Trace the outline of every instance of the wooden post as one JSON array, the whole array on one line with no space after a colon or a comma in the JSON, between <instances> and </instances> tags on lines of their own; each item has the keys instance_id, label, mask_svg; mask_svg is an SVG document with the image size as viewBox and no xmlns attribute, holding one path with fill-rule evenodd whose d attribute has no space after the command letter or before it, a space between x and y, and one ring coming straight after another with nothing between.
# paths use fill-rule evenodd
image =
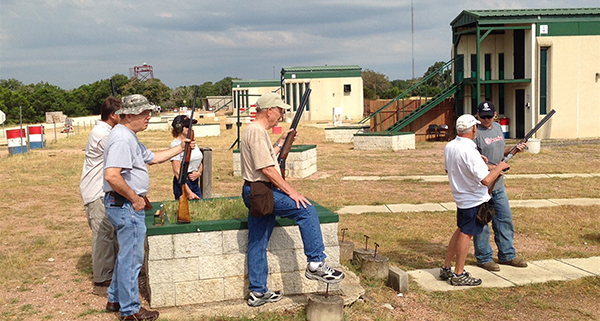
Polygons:
<instances>
[{"instance_id":1,"label":"wooden post","mask_svg":"<svg viewBox=\"0 0 600 321\"><path fill-rule=\"evenodd\" d=\"M200 185L203 196L203 198L212 198L212 149L207 147L201 147L200 149L203 154L203 171L201 177Z\"/></svg>"}]
</instances>

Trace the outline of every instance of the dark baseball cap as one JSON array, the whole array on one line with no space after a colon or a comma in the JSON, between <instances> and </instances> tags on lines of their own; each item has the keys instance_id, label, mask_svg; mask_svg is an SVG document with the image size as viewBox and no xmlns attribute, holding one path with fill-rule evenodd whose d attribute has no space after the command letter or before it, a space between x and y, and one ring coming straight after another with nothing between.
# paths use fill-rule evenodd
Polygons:
<instances>
[{"instance_id":1,"label":"dark baseball cap","mask_svg":"<svg viewBox=\"0 0 600 321\"><path fill-rule=\"evenodd\" d=\"M173 127L178 124L182 124L185 127L189 127L190 119L187 115L179 115L175 117L172 122L172 127ZM196 124L198 120L194 119L192 120L192 124Z\"/></svg>"},{"instance_id":2,"label":"dark baseball cap","mask_svg":"<svg viewBox=\"0 0 600 321\"><path fill-rule=\"evenodd\" d=\"M492 117L494 116L496 111L494 106L492 102L488 101L483 101L485 102L480 103L477 110L480 117L490 116Z\"/></svg>"}]
</instances>

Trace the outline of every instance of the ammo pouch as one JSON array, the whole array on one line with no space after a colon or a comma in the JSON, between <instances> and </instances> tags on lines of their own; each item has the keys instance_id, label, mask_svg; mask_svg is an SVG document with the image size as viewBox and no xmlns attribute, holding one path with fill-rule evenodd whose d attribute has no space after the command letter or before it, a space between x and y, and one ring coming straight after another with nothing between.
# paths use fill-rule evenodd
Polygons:
<instances>
[{"instance_id":1,"label":"ammo pouch","mask_svg":"<svg viewBox=\"0 0 600 321\"><path fill-rule=\"evenodd\" d=\"M255 217L260 217L267 216L272 214L274 209L274 199L272 189L273 185L271 182L257 181L255 182L245 182L250 185L251 190L250 197L250 214Z\"/></svg>"},{"instance_id":2,"label":"ammo pouch","mask_svg":"<svg viewBox=\"0 0 600 321\"><path fill-rule=\"evenodd\" d=\"M484 203L480 205L476 218L478 223L482 225L487 225L493 218L496 214L495 209L495 203L492 197L489 201Z\"/></svg>"}]
</instances>

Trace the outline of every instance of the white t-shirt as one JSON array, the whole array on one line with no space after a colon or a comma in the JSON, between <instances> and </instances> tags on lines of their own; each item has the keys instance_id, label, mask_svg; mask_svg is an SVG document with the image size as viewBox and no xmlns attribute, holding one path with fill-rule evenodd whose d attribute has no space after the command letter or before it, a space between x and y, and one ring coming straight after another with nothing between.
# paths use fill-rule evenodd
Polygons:
<instances>
[{"instance_id":1,"label":"white t-shirt","mask_svg":"<svg viewBox=\"0 0 600 321\"><path fill-rule=\"evenodd\" d=\"M458 136L447 144L444 151L445 161L445 168L448 173L450 187L455 201L458 208L465 209L474 207L488 201L490 198L487 187L480 182L489 174L489 170L487 166L476 148L475 142L468 138Z\"/></svg>"},{"instance_id":2,"label":"white t-shirt","mask_svg":"<svg viewBox=\"0 0 600 321\"><path fill-rule=\"evenodd\" d=\"M195 146L195 147L192 151L190 158L190 161L188 169L188 173L195 171L198 171L199 168L202 163L203 157L203 155L198 146ZM183 152L175 156L170 159L172 161L182 161L183 159ZM171 144L170 146L171 148L182 144L182 141L178 140L179 139L174 139Z\"/></svg>"},{"instance_id":3,"label":"white t-shirt","mask_svg":"<svg viewBox=\"0 0 600 321\"><path fill-rule=\"evenodd\" d=\"M80 192L85 206L86 205L98 199L102 198L104 194L102 186L103 182L103 173L104 149L107 138L112 128L109 124L103 121L98 121L90 133L86 147L85 156L80 183Z\"/></svg>"}]
</instances>

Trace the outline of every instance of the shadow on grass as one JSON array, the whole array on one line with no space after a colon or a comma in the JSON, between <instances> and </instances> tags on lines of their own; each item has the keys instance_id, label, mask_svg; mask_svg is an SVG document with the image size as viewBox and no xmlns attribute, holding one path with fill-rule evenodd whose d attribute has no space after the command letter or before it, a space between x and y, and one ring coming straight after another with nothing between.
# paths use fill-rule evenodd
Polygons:
<instances>
[{"instance_id":1,"label":"shadow on grass","mask_svg":"<svg viewBox=\"0 0 600 321\"><path fill-rule=\"evenodd\" d=\"M421 239L399 239L398 242L397 249L384 251L381 254L388 257L392 263L398 264L401 268L410 269L421 269L437 267L442 264L445 258L447 248L447 244L443 243L435 243Z\"/></svg>"},{"instance_id":2,"label":"shadow on grass","mask_svg":"<svg viewBox=\"0 0 600 321\"><path fill-rule=\"evenodd\" d=\"M78 261L76 267L77 271L81 274L86 276L91 280L93 277L92 261L91 254L90 252L87 252L81 256Z\"/></svg>"},{"instance_id":3,"label":"shadow on grass","mask_svg":"<svg viewBox=\"0 0 600 321\"><path fill-rule=\"evenodd\" d=\"M593 242L600 243L600 234L596 234L590 233L589 234L585 234L583 235L583 239L588 241L589 242Z\"/></svg>"}]
</instances>

